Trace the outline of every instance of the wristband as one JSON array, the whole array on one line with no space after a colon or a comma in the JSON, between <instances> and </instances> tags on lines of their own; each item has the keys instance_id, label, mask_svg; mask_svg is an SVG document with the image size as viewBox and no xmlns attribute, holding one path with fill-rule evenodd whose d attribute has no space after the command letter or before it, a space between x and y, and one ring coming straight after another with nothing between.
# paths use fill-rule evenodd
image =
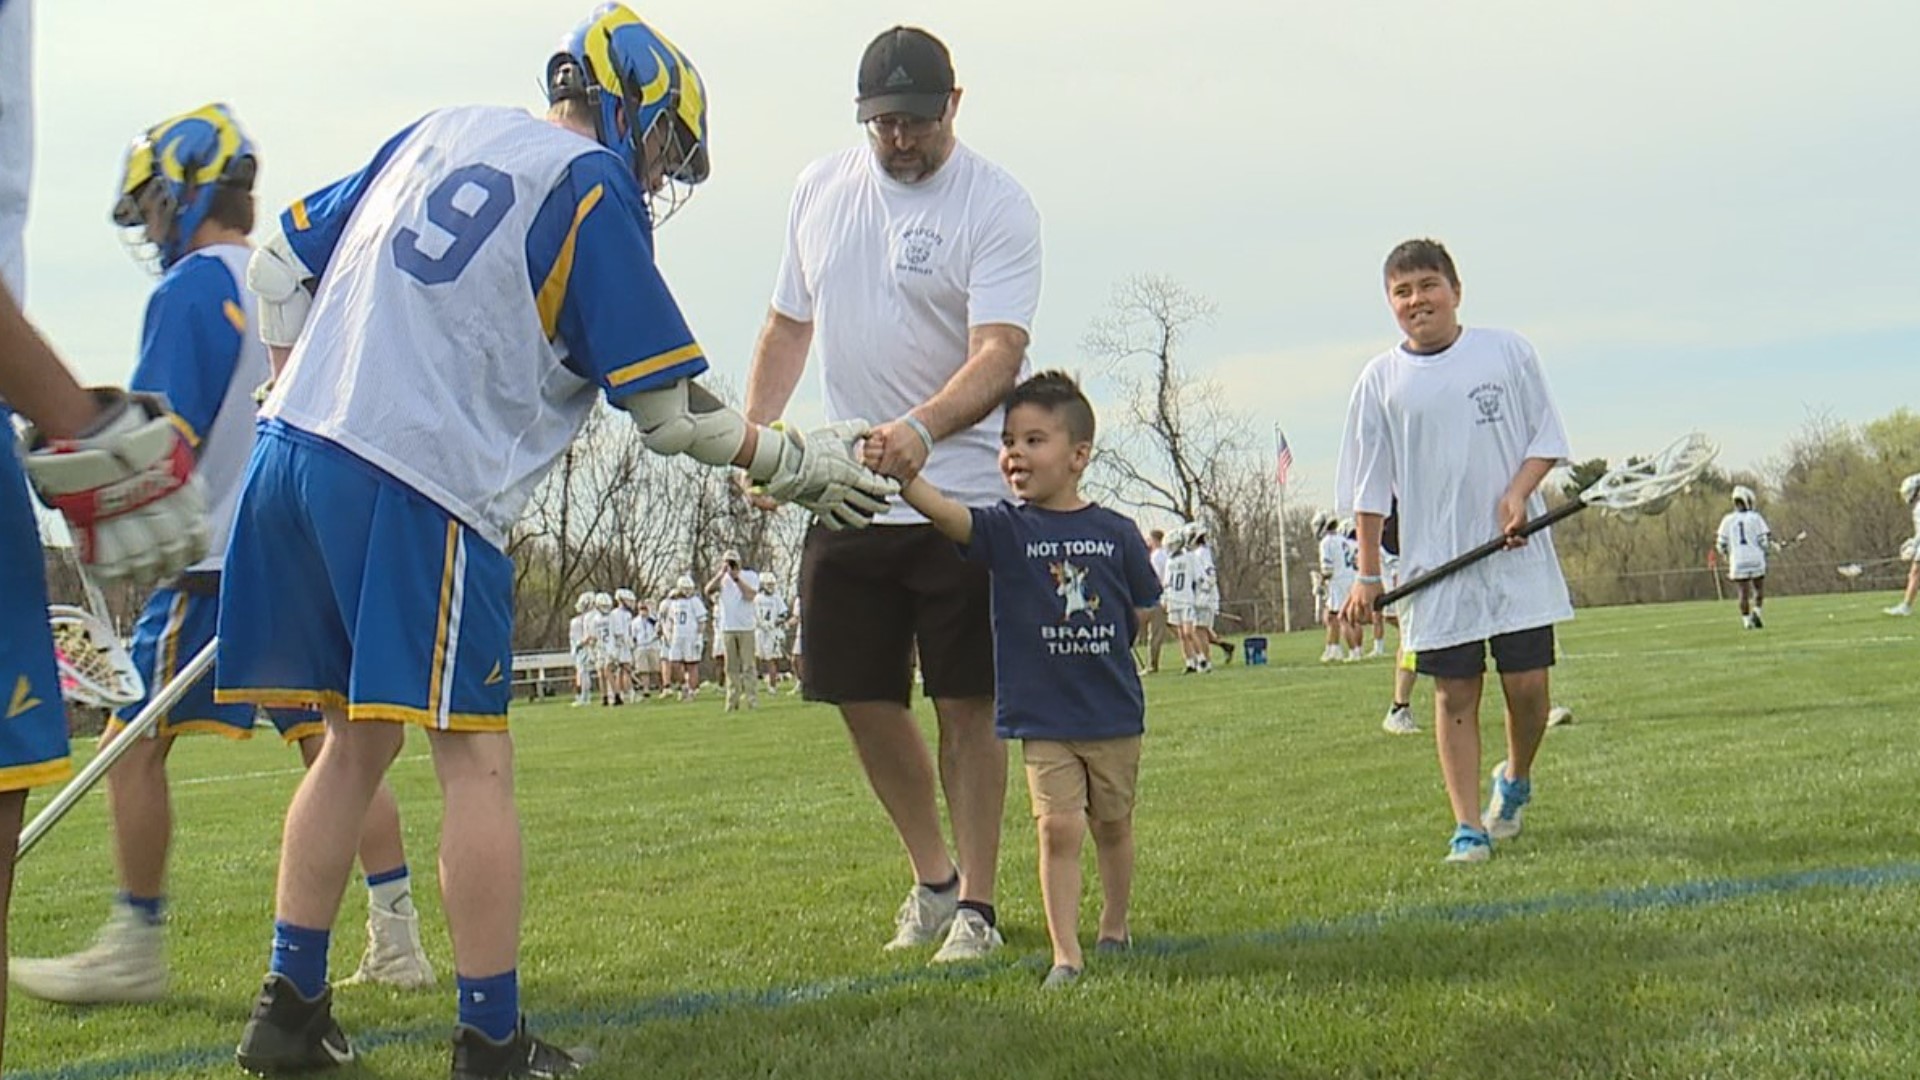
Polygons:
<instances>
[{"instance_id":1,"label":"wristband","mask_svg":"<svg viewBox=\"0 0 1920 1080\"><path fill-rule=\"evenodd\" d=\"M929 429L920 419L909 413L900 418L900 422L910 427L922 440L929 454L934 450L934 439Z\"/></svg>"},{"instance_id":2,"label":"wristband","mask_svg":"<svg viewBox=\"0 0 1920 1080\"><path fill-rule=\"evenodd\" d=\"M1378 585L1383 583L1383 578L1379 575L1358 575L1356 579L1359 584L1368 585Z\"/></svg>"}]
</instances>

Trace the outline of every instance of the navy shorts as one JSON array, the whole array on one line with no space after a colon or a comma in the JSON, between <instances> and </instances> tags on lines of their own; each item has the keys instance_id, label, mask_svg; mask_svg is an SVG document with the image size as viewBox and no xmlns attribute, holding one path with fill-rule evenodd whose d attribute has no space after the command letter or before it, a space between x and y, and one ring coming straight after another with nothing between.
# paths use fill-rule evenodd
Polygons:
<instances>
[{"instance_id":1,"label":"navy shorts","mask_svg":"<svg viewBox=\"0 0 1920 1080\"><path fill-rule=\"evenodd\" d=\"M1491 652L1500 674L1519 673L1549 668L1555 663L1555 642L1552 625L1499 634L1491 638L1432 650L1420 650L1415 657L1415 669L1418 674L1439 678L1474 678L1485 674L1487 652Z\"/></svg>"}]
</instances>

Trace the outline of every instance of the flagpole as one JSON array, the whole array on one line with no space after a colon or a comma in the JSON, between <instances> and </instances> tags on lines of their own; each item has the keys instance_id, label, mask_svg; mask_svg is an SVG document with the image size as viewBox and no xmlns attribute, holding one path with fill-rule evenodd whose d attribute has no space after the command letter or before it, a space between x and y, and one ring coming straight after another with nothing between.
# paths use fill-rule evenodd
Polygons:
<instances>
[{"instance_id":1,"label":"flagpole","mask_svg":"<svg viewBox=\"0 0 1920 1080\"><path fill-rule=\"evenodd\" d=\"M1280 563L1282 595L1283 633L1291 634L1292 630L1289 564L1290 560L1285 511L1285 495L1286 485L1276 473L1278 521L1281 559ZM1276 441L1276 461L1283 444L1283 436L1277 421L1274 426Z\"/></svg>"}]
</instances>

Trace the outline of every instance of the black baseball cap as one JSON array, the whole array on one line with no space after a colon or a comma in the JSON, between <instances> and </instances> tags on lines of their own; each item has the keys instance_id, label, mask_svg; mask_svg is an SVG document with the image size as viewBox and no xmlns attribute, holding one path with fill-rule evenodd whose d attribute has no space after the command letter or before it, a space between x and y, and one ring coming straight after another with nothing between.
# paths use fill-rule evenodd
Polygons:
<instances>
[{"instance_id":1,"label":"black baseball cap","mask_svg":"<svg viewBox=\"0 0 1920 1080\"><path fill-rule=\"evenodd\" d=\"M858 120L863 123L879 116L898 113L932 119L942 117L955 84L952 64L947 48L940 40L920 28L897 26L876 37L866 49L860 65L856 99Z\"/></svg>"}]
</instances>

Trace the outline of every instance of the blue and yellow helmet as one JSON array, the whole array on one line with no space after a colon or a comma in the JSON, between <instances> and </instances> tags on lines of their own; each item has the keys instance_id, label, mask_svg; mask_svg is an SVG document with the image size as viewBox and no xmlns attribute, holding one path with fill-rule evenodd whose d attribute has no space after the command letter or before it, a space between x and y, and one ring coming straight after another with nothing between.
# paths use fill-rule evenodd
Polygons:
<instances>
[{"instance_id":1,"label":"blue and yellow helmet","mask_svg":"<svg viewBox=\"0 0 1920 1080\"><path fill-rule=\"evenodd\" d=\"M597 140L625 159L653 203L661 201L649 182L650 164L657 166L663 179L671 183L664 212L655 207L656 225L684 200L683 190L706 180L710 171L705 87L687 56L620 2L600 4L566 38L548 63L546 83L549 104L576 98L595 108ZM648 134L662 124L665 143L660 162L648 163L645 148Z\"/></svg>"},{"instance_id":2,"label":"blue and yellow helmet","mask_svg":"<svg viewBox=\"0 0 1920 1080\"><path fill-rule=\"evenodd\" d=\"M255 148L226 105L215 102L188 113L165 120L135 138L126 155L112 220L124 229L138 230L129 240L136 249L156 256L160 269L170 267L186 254L187 244L212 207L217 191L223 188L251 191L259 164ZM164 224L165 234L157 238L147 227L150 212L154 221Z\"/></svg>"}]
</instances>

